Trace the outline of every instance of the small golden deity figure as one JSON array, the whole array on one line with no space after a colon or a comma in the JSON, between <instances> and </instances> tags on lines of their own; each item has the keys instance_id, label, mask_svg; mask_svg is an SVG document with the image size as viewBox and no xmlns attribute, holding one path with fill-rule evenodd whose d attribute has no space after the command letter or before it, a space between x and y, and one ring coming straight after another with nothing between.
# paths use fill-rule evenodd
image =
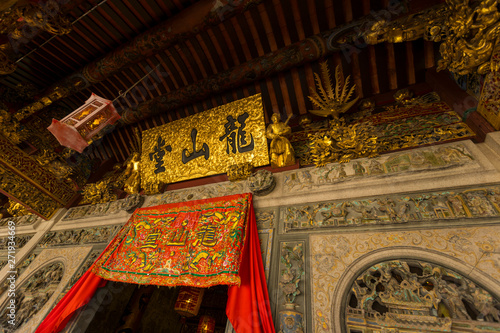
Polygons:
<instances>
[{"instance_id":1,"label":"small golden deity figure","mask_svg":"<svg viewBox=\"0 0 500 333\"><path fill-rule=\"evenodd\" d=\"M271 166L274 168L279 167L283 167L295 164L295 160L294 151L292 146L290 142L286 137L291 134L291 128L287 125L290 118L289 116L285 123L281 122L277 113L274 113L271 118L272 123L267 127L266 133L266 137L272 140L270 144L271 162Z\"/></svg>"},{"instance_id":2,"label":"small golden deity figure","mask_svg":"<svg viewBox=\"0 0 500 333\"><path fill-rule=\"evenodd\" d=\"M141 158L140 153L136 151L133 153L131 158L126 165L126 168L124 172L124 176L127 177L124 183L124 191L129 194L139 194L141 186L140 169L140 164Z\"/></svg>"}]
</instances>

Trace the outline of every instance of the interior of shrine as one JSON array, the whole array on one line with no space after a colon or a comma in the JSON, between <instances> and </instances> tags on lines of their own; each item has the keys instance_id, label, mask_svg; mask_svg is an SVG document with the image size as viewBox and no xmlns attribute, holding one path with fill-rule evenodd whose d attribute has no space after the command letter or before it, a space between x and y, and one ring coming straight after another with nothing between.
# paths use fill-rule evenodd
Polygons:
<instances>
[{"instance_id":1,"label":"interior of shrine","mask_svg":"<svg viewBox=\"0 0 500 333\"><path fill-rule=\"evenodd\" d=\"M500 332L500 3L491 0L0 0L0 332L85 332L89 333L190 332L371 333L394 332Z\"/></svg>"}]
</instances>

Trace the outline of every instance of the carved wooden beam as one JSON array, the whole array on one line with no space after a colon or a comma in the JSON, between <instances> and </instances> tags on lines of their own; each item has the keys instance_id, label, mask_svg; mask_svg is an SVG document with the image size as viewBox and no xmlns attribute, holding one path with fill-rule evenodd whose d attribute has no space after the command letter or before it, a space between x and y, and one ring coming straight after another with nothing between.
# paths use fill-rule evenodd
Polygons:
<instances>
[{"instance_id":1,"label":"carved wooden beam","mask_svg":"<svg viewBox=\"0 0 500 333\"><path fill-rule=\"evenodd\" d=\"M32 114L61 99L71 95L118 72L125 67L142 60L201 32L244 11L251 5L260 3L264 0L244 0L236 2L229 2L225 5L216 6L213 0L201 0L170 19L156 26L109 53L102 58L87 65L83 68L50 87L38 101L19 110L15 115L18 120L25 119Z\"/></svg>"}]
</instances>

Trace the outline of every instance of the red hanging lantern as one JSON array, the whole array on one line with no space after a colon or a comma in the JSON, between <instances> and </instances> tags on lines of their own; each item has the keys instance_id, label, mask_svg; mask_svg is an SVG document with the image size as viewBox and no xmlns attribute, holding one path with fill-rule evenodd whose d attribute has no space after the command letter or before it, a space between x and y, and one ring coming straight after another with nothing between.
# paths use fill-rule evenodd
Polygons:
<instances>
[{"instance_id":1,"label":"red hanging lantern","mask_svg":"<svg viewBox=\"0 0 500 333\"><path fill-rule=\"evenodd\" d=\"M121 117L116 111L111 101L98 96L92 93L91 97L85 102L85 104L64 118L60 121L53 119L51 124L48 129L57 139L61 145L68 147L82 153L84 149L88 146L90 139L105 127L113 124Z\"/></svg>"},{"instance_id":2,"label":"red hanging lantern","mask_svg":"<svg viewBox=\"0 0 500 333\"><path fill-rule=\"evenodd\" d=\"M200 320L196 333L213 333L215 330L216 321L213 317L206 315L200 316Z\"/></svg>"},{"instance_id":3,"label":"red hanging lantern","mask_svg":"<svg viewBox=\"0 0 500 333\"><path fill-rule=\"evenodd\" d=\"M203 297L204 292L204 288L199 288L183 286L180 290L174 308L175 311L184 317L191 317L197 315L201 305Z\"/></svg>"}]
</instances>

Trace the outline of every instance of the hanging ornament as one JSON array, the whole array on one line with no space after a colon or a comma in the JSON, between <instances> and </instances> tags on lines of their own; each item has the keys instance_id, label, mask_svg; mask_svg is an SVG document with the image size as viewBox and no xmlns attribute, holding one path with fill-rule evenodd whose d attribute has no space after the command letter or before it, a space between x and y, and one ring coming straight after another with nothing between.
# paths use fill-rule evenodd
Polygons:
<instances>
[{"instance_id":1,"label":"hanging ornament","mask_svg":"<svg viewBox=\"0 0 500 333\"><path fill-rule=\"evenodd\" d=\"M174 307L174 310L182 316L185 317L189 317L196 316L200 308L203 297L204 292L204 288L199 288L183 286L181 288Z\"/></svg>"},{"instance_id":2,"label":"hanging ornament","mask_svg":"<svg viewBox=\"0 0 500 333\"><path fill-rule=\"evenodd\" d=\"M108 125L114 124L121 117L116 111L111 101L98 96L92 93L91 97L85 102L85 104L64 118L60 121L53 119L51 124L48 129L57 139L61 145L75 150L81 153L89 144L92 138Z\"/></svg>"},{"instance_id":3,"label":"hanging ornament","mask_svg":"<svg viewBox=\"0 0 500 333\"><path fill-rule=\"evenodd\" d=\"M213 333L215 330L215 326L216 322L215 318L212 317L207 315L204 315L200 317L200 319L199 324L196 333Z\"/></svg>"}]
</instances>

